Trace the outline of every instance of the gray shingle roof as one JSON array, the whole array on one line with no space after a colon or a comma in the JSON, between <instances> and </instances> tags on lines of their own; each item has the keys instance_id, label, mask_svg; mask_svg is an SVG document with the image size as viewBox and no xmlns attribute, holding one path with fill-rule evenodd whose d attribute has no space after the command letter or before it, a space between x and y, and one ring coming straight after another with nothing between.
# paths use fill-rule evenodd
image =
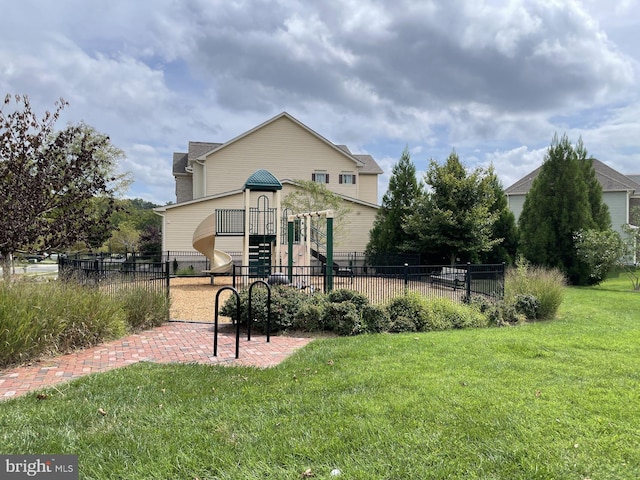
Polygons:
<instances>
[{"instance_id":1,"label":"gray shingle roof","mask_svg":"<svg viewBox=\"0 0 640 480\"><path fill-rule=\"evenodd\" d=\"M594 158L593 164L597 179L601 185L604 192L621 191L635 191L636 194L640 194L640 185L629 176L624 175L598 160ZM541 167L531 172L517 182L505 189L505 194L510 195L526 194L530 189L534 180L539 174Z\"/></svg>"},{"instance_id":2,"label":"gray shingle roof","mask_svg":"<svg viewBox=\"0 0 640 480\"><path fill-rule=\"evenodd\" d=\"M204 154L222 145L221 143L201 142L189 141L188 154L189 161L195 161L195 159Z\"/></svg>"},{"instance_id":3,"label":"gray shingle roof","mask_svg":"<svg viewBox=\"0 0 640 480\"><path fill-rule=\"evenodd\" d=\"M175 152L173 155L173 168L172 170L174 175L179 174L186 174L185 169L188 164L188 154L183 152Z\"/></svg>"},{"instance_id":4,"label":"gray shingle roof","mask_svg":"<svg viewBox=\"0 0 640 480\"><path fill-rule=\"evenodd\" d=\"M359 172L359 173L364 174L382 174L383 171L371 155L355 154L351 155L365 164Z\"/></svg>"}]
</instances>

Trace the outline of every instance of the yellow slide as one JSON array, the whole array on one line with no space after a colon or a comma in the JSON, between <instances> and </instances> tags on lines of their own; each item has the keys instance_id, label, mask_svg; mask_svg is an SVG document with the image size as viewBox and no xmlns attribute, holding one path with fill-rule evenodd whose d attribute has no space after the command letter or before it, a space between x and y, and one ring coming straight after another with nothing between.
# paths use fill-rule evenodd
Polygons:
<instances>
[{"instance_id":1,"label":"yellow slide","mask_svg":"<svg viewBox=\"0 0 640 480\"><path fill-rule=\"evenodd\" d=\"M210 269L205 273L229 273L232 269L232 257L225 252L215 249L216 225L216 215L214 212L203 220L196 229L193 235L192 244L195 249L210 259Z\"/></svg>"}]
</instances>

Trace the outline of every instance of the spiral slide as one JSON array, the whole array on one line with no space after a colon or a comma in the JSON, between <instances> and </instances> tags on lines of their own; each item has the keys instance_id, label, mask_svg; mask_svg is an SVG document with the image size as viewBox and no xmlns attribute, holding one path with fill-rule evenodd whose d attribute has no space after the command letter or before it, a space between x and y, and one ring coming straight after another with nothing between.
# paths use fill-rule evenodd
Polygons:
<instances>
[{"instance_id":1,"label":"spiral slide","mask_svg":"<svg viewBox=\"0 0 640 480\"><path fill-rule=\"evenodd\" d=\"M206 273L214 274L229 273L232 269L232 257L225 252L215 249L216 225L216 215L214 212L203 220L196 229L193 235L192 244L195 249L207 257L210 261L210 270L207 270Z\"/></svg>"}]
</instances>

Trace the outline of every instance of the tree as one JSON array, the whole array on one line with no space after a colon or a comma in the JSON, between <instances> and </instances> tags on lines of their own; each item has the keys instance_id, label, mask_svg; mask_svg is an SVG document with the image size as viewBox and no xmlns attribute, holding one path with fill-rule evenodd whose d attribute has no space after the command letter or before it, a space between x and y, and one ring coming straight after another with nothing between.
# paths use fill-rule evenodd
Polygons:
<instances>
[{"instance_id":1,"label":"tree","mask_svg":"<svg viewBox=\"0 0 640 480\"><path fill-rule=\"evenodd\" d=\"M282 201L283 208L289 209L292 214L328 210L333 210L334 214L334 222L333 226L334 238L334 246L338 245L341 232L344 230L344 224L346 215L350 212L350 209L341 197L327 188L324 184L307 180L296 180L295 183L299 188L287 195ZM326 229L319 223L324 221L324 219L311 217L311 227L323 232Z\"/></svg>"},{"instance_id":2,"label":"tree","mask_svg":"<svg viewBox=\"0 0 640 480\"><path fill-rule=\"evenodd\" d=\"M457 262L475 260L480 253L489 251L504 239L492 237L494 226L499 215L494 206L496 201L494 185L485 178L486 172L478 168L469 174L454 151L449 156L444 165L439 165L435 160L431 160L425 176L425 183L431 188L422 195L408 221L407 232L415 243L416 247L431 261L447 261L453 264Z\"/></svg>"},{"instance_id":3,"label":"tree","mask_svg":"<svg viewBox=\"0 0 640 480\"><path fill-rule=\"evenodd\" d=\"M382 205L376 214L373 226L370 232L370 238L366 250L367 257L374 258L389 254L395 254L408 250L407 236L405 232L406 220L413 211L416 203L422 194L423 190L422 184L418 182L416 175L416 169L411 160L409 150L405 148L399 160L393 167L387 192L383 196ZM374 260L374 263L379 264L380 260Z\"/></svg>"},{"instance_id":4,"label":"tree","mask_svg":"<svg viewBox=\"0 0 640 480\"><path fill-rule=\"evenodd\" d=\"M492 165L486 173L484 180L487 184L487 187L493 191L493 197L494 201L489 209L491 213L497 215L492 228L491 238L496 239L503 239L502 242L497 242L489 251L485 252L481 255L481 260L485 263L502 263L513 264L516 258L518 233L514 214L509 208L502 184L495 172Z\"/></svg>"},{"instance_id":5,"label":"tree","mask_svg":"<svg viewBox=\"0 0 640 480\"><path fill-rule=\"evenodd\" d=\"M152 224L148 224L141 230L139 237L139 250L142 255L155 256L161 256L162 250L162 239L161 230L156 226Z\"/></svg>"},{"instance_id":6,"label":"tree","mask_svg":"<svg viewBox=\"0 0 640 480\"><path fill-rule=\"evenodd\" d=\"M574 149L566 135L560 139L555 135L546 155L539 173L526 197L519 220L519 250L530 263L561 269L573 284L589 284L593 279L589 266L579 258L575 246L575 234L580 231L593 230L602 231L610 227L610 219L607 208L602 201L602 190L596 179L592 162L580 140Z\"/></svg>"},{"instance_id":7,"label":"tree","mask_svg":"<svg viewBox=\"0 0 640 480\"><path fill-rule=\"evenodd\" d=\"M123 178L114 174L117 159L121 152L111 145L109 138L84 125L70 125L58 133L53 129L62 109L68 104L63 100L56 102L54 113L46 112L41 119L33 112L28 97L7 95L4 101L5 108L15 100L16 109L9 114L0 108L0 204L0 253L5 281L10 279L10 260L13 253L19 251L48 251L65 247L81 241L92 247L99 247L110 234L110 217L117 207L113 198L119 187L123 186Z\"/></svg>"},{"instance_id":8,"label":"tree","mask_svg":"<svg viewBox=\"0 0 640 480\"><path fill-rule=\"evenodd\" d=\"M624 253L624 244L619 234L612 229L600 230L590 229L592 230L581 230L575 234L574 240L578 258L588 266L590 278L588 283L595 284L599 284L605 279L607 274L616 266L620 263Z\"/></svg>"}]
</instances>

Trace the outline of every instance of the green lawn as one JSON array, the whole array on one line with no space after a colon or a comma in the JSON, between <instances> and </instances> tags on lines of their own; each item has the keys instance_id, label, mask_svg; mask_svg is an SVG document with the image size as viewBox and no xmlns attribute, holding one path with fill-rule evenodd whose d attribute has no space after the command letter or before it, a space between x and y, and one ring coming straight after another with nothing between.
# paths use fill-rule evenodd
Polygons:
<instances>
[{"instance_id":1,"label":"green lawn","mask_svg":"<svg viewBox=\"0 0 640 480\"><path fill-rule=\"evenodd\" d=\"M299 479L309 468L316 478L330 478L330 470L340 468L344 479L640 479L640 293L625 291L631 284L613 281L596 288L568 289L558 320L508 328L397 335L375 335L317 340L278 367L267 370L196 365L169 365L140 364L112 372L88 377L49 391L47 400L38 400L35 394L0 403L0 453L78 453L82 478L122 479Z\"/></svg>"}]
</instances>

